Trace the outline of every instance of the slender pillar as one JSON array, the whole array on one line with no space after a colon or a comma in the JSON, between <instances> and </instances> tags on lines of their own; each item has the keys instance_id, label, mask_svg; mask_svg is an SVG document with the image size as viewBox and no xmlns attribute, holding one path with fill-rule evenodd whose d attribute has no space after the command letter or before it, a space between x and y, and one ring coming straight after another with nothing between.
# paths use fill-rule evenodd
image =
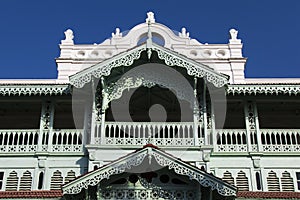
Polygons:
<instances>
[{"instance_id":1,"label":"slender pillar","mask_svg":"<svg viewBox=\"0 0 300 200\"><path fill-rule=\"evenodd\" d=\"M197 101L197 79L195 76L194 81L194 102L193 115L193 119L194 125L193 123L194 129L194 142L195 146L199 146L198 128L199 122L199 109ZM201 129L200 127L200 131L201 133Z\"/></svg>"},{"instance_id":2,"label":"slender pillar","mask_svg":"<svg viewBox=\"0 0 300 200\"><path fill-rule=\"evenodd\" d=\"M253 110L253 106L252 102L244 102L244 106L245 122L246 126L247 144L248 152L250 152L252 151L251 140L251 132L253 132L255 131L254 114Z\"/></svg>"},{"instance_id":3,"label":"slender pillar","mask_svg":"<svg viewBox=\"0 0 300 200\"><path fill-rule=\"evenodd\" d=\"M203 84L204 82L203 87L203 123L204 139L204 144L207 145L208 145L208 140L207 125L207 112L206 97L206 81L204 78L203 81L204 79Z\"/></svg>"},{"instance_id":4,"label":"slender pillar","mask_svg":"<svg viewBox=\"0 0 300 200\"><path fill-rule=\"evenodd\" d=\"M254 111L255 121L256 134L258 146L258 151L260 152L264 151L262 149L261 134L259 127L259 123L258 114L257 106L256 102L254 102L253 107Z\"/></svg>"},{"instance_id":5,"label":"slender pillar","mask_svg":"<svg viewBox=\"0 0 300 200\"><path fill-rule=\"evenodd\" d=\"M91 117L92 108L90 99L86 99L86 101L84 113L84 125L83 129L84 129L83 131L82 142L84 145L88 143L89 141L90 143L91 127L92 129L91 125L91 121L92 115Z\"/></svg>"},{"instance_id":6,"label":"slender pillar","mask_svg":"<svg viewBox=\"0 0 300 200\"><path fill-rule=\"evenodd\" d=\"M91 86L92 94L92 108L91 125L91 131L90 140L90 144L95 144L95 135L97 134L96 123L96 113L97 115L96 111L95 92L96 92L94 83L94 79L92 78Z\"/></svg>"},{"instance_id":7,"label":"slender pillar","mask_svg":"<svg viewBox=\"0 0 300 200\"><path fill-rule=\"evenodd\" d=\"M108 99L108 94L106 90L106 87L105 82L103 77L101 77L102 91L102 99L101 116L101 144L104 144L105 140L105 111L107 107L108 101L107 103Z\"/></svg>"},{"instance_id":8,"label":"slender pillar","mask_svg":"<svg viewBox=\"0 0 300 200\"><path fill-rule=\"evenodd\" d=\"M248 101L244 103L244 105L246 128L247 139L248 151L251 152L255 150L253 148L252 150L251 137L251 132L252 134L256 133L256 137L258 145L257 146L257 151L261 152L261 138L259 128L258 115L257 110L256 103L252 101ZM254 134L252 140L254 141Z\"/></svg>"},{"instance_id":9,"label":"slender pillar","mask_svg":"<svg viewBox=\"0 0 300 200\"><path fill-rule=\"evenodd\" d=\"M214 107L214 103L215 102L211 101L211 137L210 137L214 148L216 151L217 147L217 138L218 140L216 133L215 128L216 130L215 125L215 114Z\"/></svg>"},{"instance_id":10,"label":"slender pillar","mask_svg":"<svg viewBox=\"0 0 300 200\"><path fill-rule=\"evenodd\" d=\"M50 100L43 100L42 104L42 108L40 122L40 130L38 140L38 152L44 151L47 149L43 149L43 142L48 144L48 151L51 151L53 134L53 130L54 112L54 103ZM47 131L48 137L48 142L45 136L44 140L46 141L43 141L43 135L47 134L46 133Z\"/></svg>"}]
</instances>

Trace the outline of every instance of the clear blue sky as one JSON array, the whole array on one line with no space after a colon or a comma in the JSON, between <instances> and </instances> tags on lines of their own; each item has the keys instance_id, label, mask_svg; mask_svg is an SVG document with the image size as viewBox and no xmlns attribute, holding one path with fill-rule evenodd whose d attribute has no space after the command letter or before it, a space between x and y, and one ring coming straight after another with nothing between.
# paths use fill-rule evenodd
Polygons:
<instances>
[{"instance_id":1,"label":"clear blue sky","mask_svg":"<svg viewBox=\"0 0 300 200\"><path fill-rule=\"evenodd\" d=\"M185 1L155 0L148 1L136 0L121 1L117 0L104 1L98 0L93 1L61 0L42 1L38 0L0 0L0 7L0 56L1 60L0 67L0 78L56 78L57 74L55 60L59 55L59 49L58 45L64 37L63 32L68 28L73 29L75 36L75 43L99 43L110 36L116 27L120 27L121 31L128 30L137 24L145 21L147 11L153 11L157 21L166 25L175 30L179 30L184 26L190 32L190 36L204 43L228 43L228 30L233 27L239 30L239 35L244 45L244 56L248 58L246 73L246 77L300 77L300 0L220 0L216 1L204 0Z\"/></svg>"}]
</instances>

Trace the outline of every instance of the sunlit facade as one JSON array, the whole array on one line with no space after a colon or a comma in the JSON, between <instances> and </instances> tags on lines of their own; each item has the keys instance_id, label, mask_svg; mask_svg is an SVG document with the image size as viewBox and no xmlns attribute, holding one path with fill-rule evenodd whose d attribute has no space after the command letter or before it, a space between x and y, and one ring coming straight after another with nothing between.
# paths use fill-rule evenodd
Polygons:
<instances>
[{"instance_id":1,"label":"sunlit facade","mask_svg":"<svg viewBox=\"0 0 300 200\"><path fill-rule=\"evenodd\" d=\"M99 44L74 44L74 35L72 30L68 29L60 45L60 56L56 58L58 77L52 80L0 80L0 198L13 199L199 199L207 200L230 199L300 199L300 78L246 78L244 73L246 60L242 53L243 44L236 29L229 30L230 40L225 44L212 44L202 43L192 38L185 28L177 32L156 21L153 13L149 12L144 23L138 24L126 33L117 28L110 38Z\"/></svg>"}]
</instances>

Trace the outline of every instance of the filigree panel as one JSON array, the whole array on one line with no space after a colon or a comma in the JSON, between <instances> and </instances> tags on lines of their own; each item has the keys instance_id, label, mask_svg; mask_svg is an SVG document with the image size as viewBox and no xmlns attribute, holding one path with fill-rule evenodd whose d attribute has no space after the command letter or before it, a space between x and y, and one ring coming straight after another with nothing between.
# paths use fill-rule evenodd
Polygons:
<instances>
[{"instance_id":1,"label":"filigree panel","mask_svg":"<svg viewBox=\"0 0 300 200\"><path fill-rule=\"evenodd\" d=\"M83 189L87 189L89 185L90 186L94 186L98 184L101 180L105 179L109 179L109 177L113 175L118 174L125 172L126 169L130 169L134 166L136 166L140 165L143 161L147 154L146 150L141 154L139 154L131 157L125 160L121 163L115 163L114 165L104 168L106 169L101 169L100 173L98 173L93 176L82 181L77 184L66 189L63 189L63 193L66 194L77 194Z\"/></svg>"},{"instance_id":2,"label":"filigree panel","mask_svg":"<svg viewBox=\"0 0 300 200\"><path fill-rule=\"evenodd\" d=\"M238 95L255 95L259 94L270 95L277 95L281 94L288 95L298 95L300 92L300 85L262 85L256 84L254 85L229 85L227 89L227 94Z\"/></svg>"},{"instance_id":3,"label":"filigree panel","mask_svg":"<svg viewBox=\"0 0 300 200\"><path fill-rule=\"evenodd\" d=\"M92 76L96 78L100 78L102 76L106 76L110 75L112 68L123 66L128 66L132 65L134 61L140 58L141 52L146 50L146 46L141 46L141 47L131 51L132 52L127 52L110 60L107 61L107 63L101 63L92 67L82 71L70 77L70 83L77 88L81 88L87 83L91 82ZM177 66L182 67L187 69L187 73L191 76L195 76L200 78L204 78L215 86L219 88L224 86L224 85L228 84L228 78L224 75L218 73L214 71L207 66L200 63L193 62L175 55L174 53L171 53L166 50L161 49L161 47L152 46L151 50L157 52L160 59L164 60L166 65L171 66Z\"/></svg>"},{"instance_id":4,"label":"filigree panel","mask_svg":"<svg viewBox=\"0 0 300 200\"><path fill-rule=\"evenodd\" d=\"M39 95L39 96L44 95L57 95L70 94L71 92L71 90L70 85L56 85L52 84L38 85L26 84L28 85L0 85L0 95L5 96L17 96L26 95L30 96Z\"/></svg>"},{"instance_id":5,"label":"filigree panel","mask_svg":"<svg viewBox=\"0 0 300 200\"><path fill-rule=\"evenodd\" d=\"M225 196L236 196L236 190L227 186L218 179L213 177L198 170L196 170L186 164L182 163L176 159L171 159L169 155L164 155L164 153L152 148L148 147L127 158L120 160L113 164L97 170L82 178L82 180L78 179L77 178L77 182L64 185L63 188L63 194L78 194L82 189L86 189L90 186L94 186L98 184L101 180L105 179L109 179L110 176L122 173L126 170L139 165L142 163L146 156L148 155L149 161L154 158L160 166L164 167L168 167L168 169L173 169L176 174L183 175L195 180L199 182L199 184L205 187L211 187L212 191L216 189L219 194Z\"/></svg>"},{"instance_id":6,"label":"filigree panel","mask_svg":"<svg viewBox=\"0 0 300 200\"><path fill-rule=\"evenodd\" d=\"M209 82L213 84L214 86L219 88L224 86L224 85L228 84L228 80L226 77L211 70L205 68L209 68L199 63L195 64L188 61L177 56L162 50L162 49L155 47L151 47L158 53L158 57L163 60L164 60L166 65L171 66L177 66L182 67L187 69L187 73L191 76L195 76L200 78L204 78ZM199 66L202 65L201 67Z\"/></svg>"},{"instance_id":7,"label":"filigree panel","mask_svg":"<svg viewBox=\"0 0 300 200\"><path fill-rule=\"evenodd\" d=\"M81 88L87 83L91 82L92 76L96 78L100 78L102 76L106 76L110 75L112 68L114 68L122 66L128 66L132 65L134 61L140 58L141 54L141 52L145 50L145 48L137 48L137 49L129 53L127 53L112 60L108 60L110 61L105 64L101 64L103 63L93 66L93 67L83 71L80 73L76 74L70 78L70 83L76 87L77 88Z\"/></svg>"},{"instance_id":8,"label":"filigree panel","mask_svg":"<svg viewBox=\"0 0 300 200\"><path fill-rule=\"evenodd\" d=\"M153 152L153 157L155 158L159 165L166 167L168 167L168 169L173 169L176 174L188 176L191 179L193 179L199 182L202 186L207 187L211 187L212 191L216 189L219 194L225 196L234 196L236 195L236 191L227 187L215 180L196 171L179 164L179 163L174 162L174 160L165 157L155 152Z\"/></svg>"}]
</instances>

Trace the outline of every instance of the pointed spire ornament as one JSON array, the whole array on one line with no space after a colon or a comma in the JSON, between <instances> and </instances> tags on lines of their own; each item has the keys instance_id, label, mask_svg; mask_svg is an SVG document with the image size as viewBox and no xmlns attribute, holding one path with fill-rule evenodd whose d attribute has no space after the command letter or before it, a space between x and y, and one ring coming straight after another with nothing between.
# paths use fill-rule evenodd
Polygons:
<instances>
[{"instance_id":1,"label":"pointed spire ornament","mask_svg":"<svg viewBox=\"0 0 300 200\"><path fill-rule=\"evenodd\" d=\"M146 42L146 46L147 50L148 58L150 60L152 53L151 46L152 48L152 39L151 24L154 23L155 23L154 15L153 12L149 12L147 13L148 17L146 20L146 22L148 25L148 32L147 37L148 37Z\"/></svg>"}]
</instances>

